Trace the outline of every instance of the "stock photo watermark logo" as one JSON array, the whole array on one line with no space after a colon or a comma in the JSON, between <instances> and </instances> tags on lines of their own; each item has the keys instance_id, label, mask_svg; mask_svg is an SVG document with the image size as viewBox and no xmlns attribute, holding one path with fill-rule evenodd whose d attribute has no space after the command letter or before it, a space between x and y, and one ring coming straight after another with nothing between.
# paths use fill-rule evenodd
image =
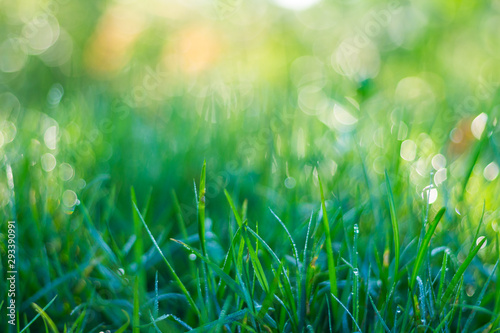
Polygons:
<instances>
[{"instance_id":1,"label":"stock photo watermark logo","mask_svg":"<svg viewBox=\"0 0 500 333\"><path fill-rule=\"evenodd\" d=\"M229 17L235 13L242 6L243 0L217 0L214 4L215 9L217 17L220 19L224 19Z\"/></svg>"},{"instance_id":2,"label":"stock photo watermark logo","mask_svg":"<svg viewBox=\"0 0 500 333\"><path fill-rule=\"evenodd\" d=\"M376 10L372 9L366 16L367 20L363 22L362 26L356 29L354 35L343 40L339 45L332 55L331 62L333 67L339 74L350 77L358 77L362 79L373 77L377 75L380 64L380 56L375 40L383 34L389 26L394 16L398 13L401 6L399 2L390 2L386 8Z\"/></svg>"},{"instance_id":3,"label":"stock photo watermark logo","mask_svg":"<svg viewBox=\"0 0 500 333\"><path fill-rule=\"evenodd\" d=\"M148 107L155 103L164 103L169 99L186 93L190 95L197 115L207 122L215 123L223 119L229 119L234 114L248 110L255 97L254 85L252 81L242 80L239 78L214 78L209 75L182 79L177 79L178 75L170 71L164 69L159 65L154 68L149 66L139 69L140 73L134 81L138 83L129 90L122 94L121 98L124 104L131 108L135 108Z\"/></svg>"},{"instance_id":4,"label":"stock photo watermark logo","mask_svg":"<svg viewBox=\"0 0 500 333\"><path fill-rule=\"evenodd\" d=\"M499 83L486 80L484 77L479 77L477 84L474 89L472 94L467 96L455 107L454 111L450 120L455 120L460 119L472 115L482 106L480 105L484 103L492 100L499 86Z\"/></svg>"},{"instance_id":5,"label":"stock photo watermark logo","mask_svg":"<svg viewBox=\"0 0 500 333\"><path fill-rule=\"evenodd\" d=\"M152 100L156 100L163 97L169 97L164 95L162 87L169 86L172 88L170 93L174 93L175 87L168 84L168 79L171 75L166 71L162 70L159 65L154 69L150 66L145 66L143 70L142 69L143 75L138 79L139 84L135 85L132 89L124 94L122 98L124 103L130 107L140 107L149 105Z\"/></svg>"},{"instance_id":6,"label":"stock photo watermark logo","mask_svg":"<svg viewBox=\"0 0 500 333\"><path fill-rule=\"evenodd\" d=\"M32 16L22 18L23 24L18 33L11 34L9 38L2 43L0 47L0 71L13 73L17 72L24 68L28 60L29 55L39 56L44 62L50 66L54 66L61 65L69 59L73 47L71 38L60 26L59 22L55 15L61 10L61 7L67 4L68 0L55 0L49 2L43 6L40 6Z\"/></svg>"}]
</instances>

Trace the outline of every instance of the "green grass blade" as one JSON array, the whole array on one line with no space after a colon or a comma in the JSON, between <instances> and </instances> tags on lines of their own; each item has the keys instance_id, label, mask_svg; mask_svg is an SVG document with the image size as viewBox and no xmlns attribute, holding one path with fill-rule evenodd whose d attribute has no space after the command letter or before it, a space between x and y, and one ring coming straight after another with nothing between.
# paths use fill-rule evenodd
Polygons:
<instances>
[{"instance_id":1,"label":"green grass blade","mask_svg":"<svg viewBox=\"0 0 500 333\"><path fill-rule=\"evenodd\" d=\"M479 235L480 229L482 225L484 220L485 208L485 202L483 202L483 205L482 212L480 220L476 229L476 232L474 236L473 240L477 240ZM472 251L472 250L474 246L474 241L473 241L469 250L469 252Z\"/></svg>"},{"instance_id":2,"label":"green grass blade","mask_svg":"<svg viewBox=\"0 0 500 333\"><path fill-rule=\"evenodd\" d=\"M415 262L414 267L410 281L410 288L413 292L416 281L417 276L425 258L431 239L436 229L436 228L445 212L445 208L441 208L436 215L434 219L430 225L428 231L426 232L420 248L418 249L417 258Z\"/></svg>"},{"instance_id":3,"label":"green grass blade","mask_svg":"<svg viewBox=\"0 0 500 333\"><path fill-rule=\"evenodd\" d=\"M297 281L297 293L299 296L298 302L296 302L300 304L302 303L300 299L302 291L301 292L302 284L302 275L299 270L300 268L299 261L299 257L296 245L289 231L279 217L269 208L274 217L276 218L287 234L290 243L291 243L293 251L293 256L295 260ZM303 324L302 320L298 317L297 320L298 322ZM302 326L304 325L300 325L298 330L302 330ZM299 311L299 317L301 313Z\"/></svg>"},{"instance_id":4,"label":"green grass blade","mask_svg":"<svg viewBox=\"0 0 500 333\"><path fill-rule=\"evenodd\" d=\"M119 264L116 256L112 250L109 246L104 240L100 233L96 229L88 211L86 207L83 203L80 203L79 208L80 206L83 213L85 223L88 230L90 234L94 239L99 246L107 255L112 262L117 265Z\"/></svg>"},{"instance_id":5,"label":"green grass blade","mask_svg":"<svg viewBox=\"0 0 500 333\"><path fill-rule=\"evenodd\" d=\"M139 312L140 308L140 300L139 289L140 287L139 282L139 278L137 277L136 276L134 284L133 297L133 333L140 333L140 316Z\"/></svg>"},{"instance_id":6,"label":"green grass blade","mask_svg":"<svg viewBox=\"0 0 500 333\"><path fill-rule=\"evenodd\" d=\"M318 179L320 190L321 200L323 219L323 225L326 238L326 247L328 267L329 280L330 284L331 294L337 298L338 293L337 284L336 270L333 252L332 246L332 242L330 232L330 228L327 213L322 183L319 174ZM332 308L334 305L332 303Z\"/></svg>"},{"instance_id":7,"label":"green grass blade","mask_svg":"<svg viewBox=\"0 0 500 333\"><path fill-rule=\"evenodd\" d=\"M442 296L443 289L446 276L446 268L447 264L448 252L444 250L444 254L442 263L440 280L438 292L437 300L440 300Z\"/></svg>"},{"instance_id":8,"label":"green grass blade","mask_svg":"<svg viewBox=\"0 0 500 333\"><path fill-rule=\"evenodd\" d=\"M135 242L133 246L134 259L137 264L139 268L137 273L139 278L139 286L142 292L144 293L146 289L146 277L145 270L141 268L142 257L144 253L144 242L142 234L142 227L140 219L136 211L133 208L132 210L134 229L134 233L136 237ZM145 205L142 211L143 218L146 218L146 214L148 209L151 195L148 195ZM133 187L130 188L131 196L131 200L134 205L138 205L135 191Z\"/></svg>"},{"instance_id":9,"label":"green grass blade","mask_svg":"<svg viewBox=\"0 0 500 333\"><path fill-rule=\"evenodd\" d=\"M463 263L462 263L452 279L445 292L441 301L440 307L442 309L453 292L453 291L461 279L465 271L475 256L481 248L485 242L487 238L483 238L473 249L468 255Z\"/></svg>"},{"instance_id":10,"label":"green grass blade","mask_svg":"<svg viewBox=\"0 0 500 333\"><path fill-rule=\"evenodd\" d=\"M41 315L46 325L50 328L53 333L59 333L59 332L55 323L54 322L48 315L45 311L44 309L43 309L35 303L32 303L32 306L37 313Z\"/></svg>"},{"instance_id":11,"label":"green grass blade","mask_svg":"<svg viewBox=\"0 0 500 333\"><path fill-rule=\"evenodd\" d=\"M246 221L242 221L240 216L227 190L224 190L226 197L235 217L239 227L244 226L244 232L242 232L243 238L249 252L250 258L256 274L256 276L261 286L266 293L269 291L269 285L266 278L264 271L251 242L250 241L246 233ZM240 252L239 258L242 257ZM242 247L240 247L241 252Z\"/></svg>"},{"instance_id":12,"label":"green grass blade","mask_svg":"<svg viewBox=\"0 0 500 333\"><path fill-rule=\"evenodd\" d=\"M476 302L476 306L479 308L483 299L487 289L495 272L500 261L500 260L497 260L494 267L493 268L491 273L488 277L488 278L481 291ZM476 309L472 310L464 326L463 331L467 332L469 327L471 324L474 318L476 311L474 310Z\"/></svg>"},{"instance_id":13,"label":"green grass blade","mask_svg":"<svg viewBox=\"0 0 500 333\"><path fill-rule=\"evenodd\" d=\"M359 325L355 320L353 316L349 310L347 308L336 296L331 293L331 295L341 306L351 318L352 319L354 324L360 333L362 331Z\"/></svg>"},{"instance_id":14,"label":"green grass blade","mask_svg":"<svg viewBox=\"0 0 500 333\"><path fill-rule=\"evenodd\" d=\"M233 290L237 295L244 299L248 298L247 297L241 288L235 280L234 280L227 274L217 265L204 256L197 250L181 241L173 239L171 239L175 242L181 245L190 252L194 254L208 265L219 277L223 279L227 286Z\"/></svg>"},{"instance_id":15,"label":"green grass blade","mask_svg":"<svg viewBox=\"0 0 500 333\"><path fill-rule=\"evenodd\" d=\"M307 279L309 264L309 251L308 247L311 228L313 216L313 211L311 213L308 224L303 254L302 270L301 275L301 292L299 296L299 330L305 326L306 313L307 309L306 310L307 304L307 287L306 283Z\"/></svg>"},{"instance_id":16,"label":"green grass blade","mask_svg":"<svg viewBox=\"0 0 500 333\"><path fill-rule=\"evenodd\" d=\"M69 331L69 332L74 333L83 331L81 326L85 317L86 313L86 310L83 310L77 318L71 327Z\"/></svg>"},{"instance_id":17,"label":"green grass blade","mask_svg":"<svg viewBox=\"0 0 500 333\"><path fill-rule=\"evenodd\" d=\"M283 287L280 283L280 287L284 288L283 294L285 295L288 302L291 306L292 313L296 313L296 304L291 285L289 276L285 268L283 266L282 271L284 278ZM279 265L281 262L277 256L268 244L257 234L253 230L247 226L246 229L258 240L271 255L275 262Z\"/></svg>"},{"instance_id":18,"label":"green grass blade","mask_svg":"<svg viewBox=\"0 0 500 333\"><path fill-rule=\"evenodd\" d=\"M227 315L222 319L218 319L214 321L205 324L201 326L190 331L190 332L194 333L199 332L210 332L215 328L220 325L225 325L230 324L237 321L238 320L244 318L248 313L248 309L244 309Z\"/></svg>"},{"instance_id":19,"label":"green grass blade","mask_svg":"<svg viewBox=\"0 0 500 333\"><path fill-rule=\"evenodd\" d=\"M134 208L136 211L148 234L154 245L158 251L163 260L167 266L169 271L173 276L176 283L186 297L188 302L193 310L200 318L201 314L190 294L178 276L168 260L166 258L151 232L139 211L137 205L133 204Z\"/></svg>"},{"instance_id":20,"label":"green grass blade","mask_svg":"<svg viewBox=\"0 0 500 333\"><path fill-rule=\"evenodd\" d=\"M469 165L465 175L463 178L463 183L462 188L461 197L459 201L463 201L466 191L467 185L470 179L473 172L475 166L483 149L483 147L487 141L487 137L488 136L484 135L483 136L479 143L476 145L475 150L470 159Z\"/></svg>"},{"instance_id":21,"label":"green grass blade","mask_svg":"<svg viewBox=\"0 0 500 333\"><path fill-rule=\"evenodd\" d=\"M127 312L123 310L122 311L126 317L127 318L127 322L121 326L118 330L115 331L115 333L121 333L125 332L128 327L130 324L130 318ZM134 329L135 331L135 328Z\"/></svg>"},{"instance_id":22,"label":"green grass blade","mask_svg":"<svg viewBox=\"0 0 500 333\"><path fill-rule=\"evenodd\" d=\"M232 301L232 297L230 296L228 297L227 297L225 301L222 309L220 312L218 320L219 322L215 328L215 333L220 333L225 324L224 325L224 321L227 316L227 312L229 308Z\"/></svg>"},{"instance_id":23,"label":"green grass blade","mask_svg":"<svg viewBox=\"0 0 500 333\"><path fill-rule=\"evenodd\" d=\"M273 281L272 281L270 289L263 301L262 304L261 308L258 313L258 318L264 318L268 311L270 306L272 305L272 302L274 298L274 294L277 287L278 286L282 268L285 261L281 262L279 267L275 274Z\"/></svg>"},{"instance_id":24,"label":"green grass blade","mask_svg":"<svg viewBox=\"0 0 500 333\"><path fill-rule=\"evenodd\" d=\"M451 322L455 314L455 310L459 307L453 306L452 308L441 321L437 327L436 327L435 331L440 331L445 327L447 326L447 322L449 321ZM460 278L458 290L457 294L453 303L454 304L458 304L459 299L463 284L463 278ZM450 331L447 328L446 331ZM461 309L460 312L462 312Z\"/></svg>"},{"instance_id":25,"label":"green grass blade","mask_svg":"<svg viewBox=\"0 0 500 333\"><path fill-rule=\"evenodd\" d=\"M353 295L353 320L358 323L359 319L359 279L358 256L358 243L359 227L357 223L355 223L354 226L353 249L353 267L352 271L353 275L352 287Z\"/></svg>"},{"instance_id":26,"label":"green grass blade","mask_svg":"<svg viewBox=\"0 0 500 333\"><path fill-rule=\"evenodd\" d=\"M198 203L198 230L201 246L202 252L204 256L207 256L207 252L205 234L205 198L206 190L205 186L206 180L206 161L204 161L203 165L200 179L200 183Z\"/></svg>"},{"instance_id":27,"label":"green grass blade","mask_svg":"<svg viewBox=\"0 0 500 333\"><path fill-rule=\"evenodd\" d=\"M289 231L286 227L286 226L281 220L274 212L270 207L269 209L273 215L278 221L285 231L292 246L293 250L293 254L296 264L296 268L298 271L299 267L299 258L297 248L292 236L291 235Z\"/></svg>"},{"instance_id":28,"label":"green grass blade","mask_svg":"<svg viewBox=\"0 0 500 333\"><path fill-rule=\"evenodd\" d=\"M231 263L233 260L233 254L236 243L239 238L238 238L240 231L241 233L241 228L238 228L233 236L231 241L230 246L225 256L224 261L222 267L222 269L228 276L231 268ZM225 284L223 280L221 278L217 286L216 293L221 299L223 296L224 288Z\"/></svg>"},{"instance_id":29,"label":"green grass blade","mask_svg":"<svg viewBox=\"0 0 500 333\"><path fill-rule=\"evenodd\" d=\"M386 186L389 199L389 203L391 220L393 232L394 241L395 255L394 280L393 284L397 284L397 277L399 269L400 253L399 227L395 210L394 196L393 195L387 170L385 170L385 174Z\"/></svg>"},{"instance_id":30,"label":"green grass blade","mask_svg":"<svg viewBox=\"0 0 500 333\"><path fill-rule=\"evenodd\" d=\"M155 290L154 305L153 314L155 318L158 316L159 310L159 300L158 275L158 271L156 271L155 274Z\"/></svg>"},{"instance_id":31,"label":"green grass blade","mask_svg":"<svg viewBox=\"0 0 500 333\"><path fill-rule=\"evenodd\" d=\"M263 268L253 247L253 246L246 235L245 234L245 239L249 253L252 264L254 268L255 274L264 291L267 293L269 292L269 287L265 273Z\"/></svg>"},{"instance_id":32,"label":"green grass blade","mask_svg":"<svg viewBox=\"0 0 500 333\"><path fill-rule=\"evenodd\" d=\"M389 333L391 332L381 315L376 306L371 296L368 294L370 301L375 312L377 317L381 323L383 328L384 328L387 333Z\"/></svg>"},{"instance_id":33,"label":"green grass blade","mask_svg":"<svg viewBox=\"0 0 500 333\"><path fill-rule=\"evenodd\" d=\"M224 192L231 209L232 209L234 215L237 223L239 227L242 227L242 221L240 216L232 200L230 194L226 191L228 190L224 189Z\"/></svg>"},{"instance_id":34,"label":"green grass blade","mask_svg":"<svg viewBox=\"0 0 500 333\"><path fill-rule=\"evenodd\" d=\"M42 314L43 313L50 307L57 297L57 295L40 311L36 311L38 312L36 316L18 333L24 333L25 331L29 329L29 328Z\"/></svg>"},{"instance_id":35,"label":"green grass blade","mask_svg":"<svg viewBox=\"0 0 500 333\"><path fill-rule=\"evenodd\" d=\"M174 189L172 189L171 194L175 211L177 222L182 235L184 238L188 238L188 235L186 226L185 221L183 217L181 207L178 198Z\"/></svg>"}]
</instances>

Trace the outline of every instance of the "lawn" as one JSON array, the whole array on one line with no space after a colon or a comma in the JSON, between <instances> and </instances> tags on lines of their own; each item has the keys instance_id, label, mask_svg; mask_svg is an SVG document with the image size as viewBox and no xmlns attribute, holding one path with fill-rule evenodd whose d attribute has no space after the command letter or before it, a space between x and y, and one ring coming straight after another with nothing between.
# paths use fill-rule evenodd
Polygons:
<instances>
[{"instance_id":1,"label":"lawn","mask_svg":"<svg viewBox=\"0 0 500 333\"><path fill-rule=\"evenodd\" d=\"M38 1L0 1L0 311L0 332L87 332L500 332L500 204L499 53L500 3L455 1L387 2L371 0L259 0L252 2L238 0Z\"/></svg>"}]
</instances>

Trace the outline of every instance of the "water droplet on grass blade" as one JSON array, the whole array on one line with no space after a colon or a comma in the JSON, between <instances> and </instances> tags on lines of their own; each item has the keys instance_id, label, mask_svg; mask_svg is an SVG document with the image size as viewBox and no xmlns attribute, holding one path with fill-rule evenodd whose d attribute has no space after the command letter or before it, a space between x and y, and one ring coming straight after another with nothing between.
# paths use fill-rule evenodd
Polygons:
<instances>
[{"instance_id":1,"label":"water droplet on grass blade","mask_svg":"<svg viewBox=\"0 0 500 333\"><path fill-rule=\"evenodd\" d=\"M475 138L479 140L481 137L486 125L488 118L488 117L485 113L481 113L472 121L471 126L471 131Z\"/></svg>"},{"instance_id":2,"label":"water droplet on grass blade","mask_svg":"<svg viewBox=\"0 0 500 333\"><path fill-rule=\"evenodd\" d=\"M429 185L424 188L421 195L423 200L426 201L430 204L434 203L437 200L438 196L438 192L437 190L433 185Z\"/></svg>"},{"instance_id":3,"label":"water droplet on grass blade","mask_svg":"<svg viewBox=\"0 0 500 333\"><path fill-rule=\"evenodd\" d=\"M476 245L479 245L481 241L486 237L484 236L480 236L476 241ZM485 248L487 244L487 240L485 240L485 241L481 247L481 249Z\"/></svg>"}]
</instances>

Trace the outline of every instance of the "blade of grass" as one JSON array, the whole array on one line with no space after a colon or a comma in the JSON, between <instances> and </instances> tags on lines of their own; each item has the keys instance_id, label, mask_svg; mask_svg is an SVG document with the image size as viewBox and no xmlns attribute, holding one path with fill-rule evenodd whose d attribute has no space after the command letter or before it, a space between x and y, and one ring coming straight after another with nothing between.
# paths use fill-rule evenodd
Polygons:
<instances>
[{"instance_id":1,"label":"blade of grass","mask_svg":"<svg viewBox=\"0 0 500 333\"><path fill-rule=\"evenodd\" d=\"M466 188L473 171L476 164L478 160L483 147L487 140L487 135L483 135L483 136L479 143L476 145L475 150L470 159L470 161L469 166L465 175L463 178L462 193L461 191L460 200L458 201L463 201L464 198L466 193Z\"/></svg>"},{"instance_id":2,"label":"blade of grass","mask_svg":"<svg viewBox=\"0 0 500 333\"><path fill-rule=\"evenodd\" d=\"M441 299L442 294L444 285L444 282L446 278L446 271L448 252L446 251L444 251L443 259L442 263L440 280L438 292L438 295L436 301Z\"/></svg>"},{"instance_id":3,"label":"blade of grass","mask_svg":"<svg viewBox=\"0 0 500 333\"><path fill-rule=\"evenodd\" d=\"M333 252L332 246L332 242L330 232L330 228L327 213L324 195L322 183L318 173L318 179L320 190L321 199L321 203L323 218L323 223L324 231L326 238L326 247L328 267L329 280L330 284L331 294L336 298L338 294L337 283L336 270ZM335 309L334 303L332 306Z\"/></svg>"},{"instance_id":4,"label":"blade of grass","mask_svg":"<svg viewBox=\"0 0 500 333\"><path fill-rule=\"evenodd\" d=\"M140 289L139 282L139 277L136 277L134 282L133 299L133 333L140 333L140 316L139 312L140 306L139 307L140 302L139 295L139 287Z\"/></svg>"},{"instance_id":5,"label":"blade of grass","mask_svg":"<svg viewBox=\"0 0 500 333\"><path fill-rule=\"evenodd\" d=\"M267 313L271 305L274 298L274 293L279 283L282 267L283 269L284 261L282 261L277 271L276 272L269 291L263 301L262 304L261 308L258 313L258 318L262 319Z\"/></svg>"},{"instance_id":6,"label":"blade of grass","mask_svg":"<svg viewBox=\"0 0 500 333\"><path fill-rule=\"evenodd\" d=\"M122 311L126 317L127 318L127 322L121 326L118 330L115 331L115 333L123 333L127 329L130 324L130 318L127 312L122 309Z\"/></svg>"},{"instance_id":7,"label":"blade of grass","mask_svg":"<svg viewBox=\"0 0 500 333\"><path fill-rule=\"evenodd\" d=\"M388 333L392 332L390 330L383 319L374 302L371 296L372 295L368 295L369 298L373 308L376 314L376 315L386 332Z\"/></svg>"},{"instance_id":8,"label":"blade of grass","mask_svg":"<svg viewBox=\"0 0 500 333\"><path fill-rule=\"evenodd\" d=\"M83 331L83 329L81 326L82 324L86 314L86 310L83 310L77 318L71 327L69 331L69 332L74 333Z\"/></svg>"},{"instance_id":9,"label":"blade of grass","mask_svg":"<svg viewBox=\"0 0 500 333\"><path fill-rule=\"evenodd\" d=\"M231 288L236 294L244 299L248 298L247 297L241 288L235 280L234 280L228 275L217 265L201 254L199 251L183 242L175 239L170 239L173 241L181 245L190 252L194 254L208 265L219 277L223 279L227 286Z\"/></svg>"},{"instance_id":10,"label":"blade of grass","mask_svg":"<svg viewBox=\"0 0 500 333\"><path fill-rule=\"evenodd\" d=\"M299 299L299 328L304 327L306 318L307 296L307 288L306 283L309 264L309 260L308 246L313 215L312 211L310 217L308 224L303 254L303 259L301 277L301 291Z\"/></svg>"},{"instance_id":11,"label":"blade of grass","mask_svg":"<svg viewBox=\"0 0 500 333\"><path fill-rule=\"evenodd\" d=\"M220 333L225 325L226 324L223 324L224 321L227 316L227 312L230 306L232 299L232 297L230 296L225 300L223 308L220 313L219 316L218 320L219 322L215 328L215 333ZM229 328L229 326L225 326L228 328Z\"/></svg>"},{"instance_id":12,"label":"blade of grass","mask_svg":"<svg viewBox=\"0 0 500 333\"><path fill-rule=\"evenodd\" d=\"M445 208L444 207L439 210L434 219L430 225L428 231L426 232L423 240L421 246L418 251L417 256L412 274L410 281L410 290L413 292L416 281L418 273L422 265L426 255L428 247L429 247L430 241L436 229L436 228L445 212Z\"/></svg>"},{"instance_id":13,"label":"blade of grass","mask_svg":"<svg viewBox=\"0 0 500 333\"><path fill-rule=\"evenodd\" d=\"M45 311L44 309L43 309L35 303L32 303L32 306L37 313L41 315L46 325L48 325L53 333L59 333L57 327L54 322L48 315ZM18 322L18 326L19 328L19 324Z\"/></svg>"},{"instance_id":14,"label":"blade of grass","mask_svg":"<svg viewBox=\"0 0 500 333\"><path fill-rule=\"evenodd\" d=\"M119 265L118 259L107 243L104 240L100 233L96 229L88 211L88 210L84 204L80 202L79 208L80 206L83 213L85 223L90 234L101 248L108 256L109 258L114 264Z\"/></svg>"},{"instance_id":15,"label":"blade of grass","mask_svg":"<svg viewBox=\"0 0 500 333\"><path fill-rule=\"evenodd\" d=\"M440 323L436 328L435 331L439 331L443 329L443 327L447 326L448 322L448 320L451 322L455 314L455 310L459 307L453 306L449 313L444 317ZM460 296L460 294L463 284L463 278L460 278L458 291L454 301L453 304L457 304L459 300ZM460 312L462 312L461 309ZM447 331L449 331L448 328Z\"/></svg>"},{"instance_id":16,"label":"blade of grass","mask_svg":"<svg viewBox=\"0 0 500 333\"><path fill-rule=\"evenodd\" d=\"M394 278L393 283L394 285L397 284L397 278L399 269L400 253L399 227L396 215L395 208L394 198L390 183L389 177L386 169L385 171L385 177L389 203L391 220L394 240L395 256Z\"/></svg>"},{"instance_id":17,"label":"blade of grass","mask_svg":"<svg viewBox=\"0 0 500 333\"><path fill-rule=\"evenodd\" d=\"M296 313L296 304L291 285L289 276L285 268L283 266L282 271L284 278L284 282L282 286L281 282L279 285L282 290L282 294L284 294L289 304L290 304L292 313ZM259 241L270 254L278 265L280 264L280 260L268 244L257 234L250 228L247 225L246 228L253 236L259 240Z\"/></svg>"},{"instance_id":18,"label":"blade of grass","mask_svg":"<svg viewBox=\"0 0 500 333\"><path fill-rule=\"evenodd\" d=\"M488 286L496 270L500 260L497 260L495 265L492 270L492 271L482 289L480 293L476 302L476 307L480 307L481 303L486 292ZM463 328L463 332L467 332L469 327L471 324L476 312L475 310L472 310Z\"/></svg>"},{"instance_id":19,"label":"blade of grass","mask_svg":"<svg viewBox=\"0 0 500 333\"><path fill-rule=\"evenodd\" d=\"M205 196L206 190L205 186L206 180L206 161L204 161L201 174L200 181L199 195L198 204L198 231L200 239L202 254L207 257L206 241L205 236Z\"/></svg>"},{"instance_id":20,"label":"blade of grass","mask_svg":"<svg viewBox=\"0 0 500 333\"><path fill-rule=\"evenodd\" d=\"M41 316L42 312L45 313L46 310L50 307L57 297L57 295L42 309L41 310L43 311L36 311L38 312L36 316L18 333L23 333L27 330L28 330L31 325Z\"/></svg>"},{"instance_id":21,"label":"blade of grass","mask_svg":"<svg viewBox=\"0 0 500 333\"><path fill-rule=\"evenodd\" d=\"M133 208L132 210L134 229L134 233L136 237L134 245L133 244L134 260L140 268L142 261L142 256L144 253L144 245L141 222L137 213ZM139 287L144 294L146 290L146 273L144 269L138 268L137 275L139 278ZM142 215L145 220L149 205L152 191L150 190L146 200L142 211ZM137 206L137 202L136 195L134 187L131 187L130 190L132 203Z\"/></svg>"},{"instance_id":22,"label":"blade of grass","mask_svg":"<svg viewBox=\"0 0 500 333\"><path fill-rule=\"evenodd\" d=\"M484 220L485 207L485 203L483 200L483 205L481 217L477 227L476 232L474 236L473 240L477 240L479 235L480 229L482 225ZM473 241L469 250L469 252L472 251L472 250L474 246L474 241Z\"/></svg>"},{"instance_id":23,"label":"blade of grass","mask_svg":"<svg viewBox=\"0 0 500 333\"><path fill-rule=\"evenodd\" d=\"M444 294L440 304L440 308L442 309L453 292L453 291L461 279L465 271L475 256L481 248L485 242L487 238L483 238L473 249L468 255L465 260L461 265L453 277Z\"/></svg>"},{"instance_id":24,"label":"blade of grass","mask_svg":"<svg viewBox=\"0 0 500 333\"><path fill-rule=\"evenodd\" d=\"M176 217L178 224L180 230L183 237L186 239L188 238L188 235L186 227L184 218L183 217L182 212L178 198L174 189L172 189L171 194L175 211Z\"/></svg>"},{"instance_id":25,"label":"blade of grass","mask_svg":"<svg viewBox=\"0 0 500 333\"><path fill-rule=\"evenodd\" d=\"M136 204L133 202L133 206L137 213L149 236L160 255L167 266L169 271L173 276L176 283L186 297L188 302L193 310L200 318L201 314L190 294L178 276L168 260L166 258L151 232L139 211Z\"/></svg>"},{"instance_id":26,"label":"blade of grass","mask_svg":"<svg viewBox=\"0 0 500 333\"><path fill-rule=\"evenodd\" d=\"M359 227L357 223L354 224L353 248L353 267L352 271L353 273L353 288L352 286L353 294L353 320L358 323L359 319L358 317L359 313L359 279L358 256L358 243Z\"/></svg>"},{"instance_id":27,"label":"blade of grass","mask_svg":"<svg viewBox=\"0 0 500 333\"><path fill-rule=\"evenodd\" d=\"M348 310L346 306L344 306L340 300L331 293L332 296L341 306L351 318L352 319L354 324L360 333L361 331L361 329L357 322L355 321L353 316L349 310Z\"/></svg>"},{"instance_id":28,"label":"blade of grass","mask_svg":"<svg viewBox=\"0 0 500 333\"><path fill-rule=\"evenodd\" d=\"M264 271L252 244L247 235L245 227L242 235L245 243L249 252L251 261L255 271L258 280L261 286L266 293L269 291L269 285L266 278ZM239 227L246 226L246 221L242 222L242 221L227 190L224 190L226 197L235 217Z\"/></svg>"},{"instance_id":29,"label":"blade of grass","mask_svg":"<svg viewBox=\"0 0 500 333\"><path fill-rule=\"evenodd\" d=\"M302 280L301 282L302 276L299 270L300 270L299 259L297 248L292 236L291 235L289 231L281 220L274 212L270 207L269 209L273 215L284 229L287 234L290 243L291 243L293 251L293 256L295 260L296 271L297 281L297 294L299 295L298 304L302 303L300 298L301 296ZM299 324L299 331L303 331L303 320L301 320L300 316L300 312L299 310L299 315L296 319L296 320Z\"/></svg>"}]
</instances>

